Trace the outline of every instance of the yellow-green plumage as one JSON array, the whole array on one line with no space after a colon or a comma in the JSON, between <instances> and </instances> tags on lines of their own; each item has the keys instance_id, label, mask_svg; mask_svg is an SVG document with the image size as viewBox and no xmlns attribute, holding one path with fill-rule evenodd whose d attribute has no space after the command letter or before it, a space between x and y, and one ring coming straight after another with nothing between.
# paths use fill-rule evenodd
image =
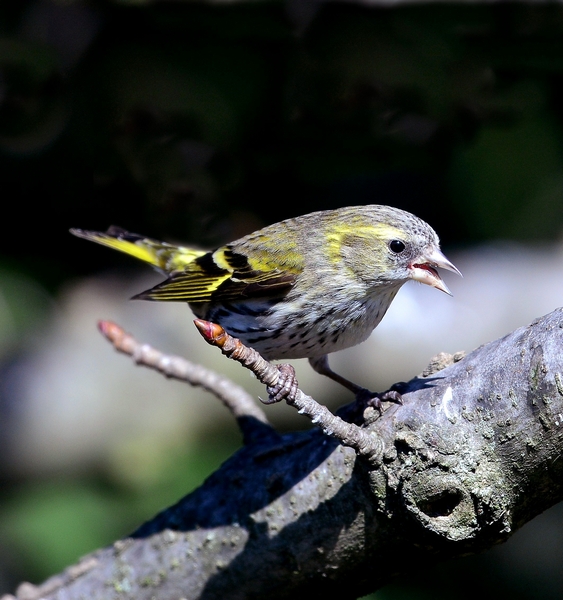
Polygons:
<instances>
[{"instance_id":1,"label":"yellow-green plumage","mask_svg":"<svg viewBox=\"0 0 563 600\"><path fill-rule=\"evenodd\" d=\"M448 292L436 269L440 267L459 272L440 252L438 236L430 226L410 213L386 206L367 205L313 213L273 224L210 252L159 242L113 227L105 233L71 230L74 234L119 250L147 262L168 275L167 280L135 297L141 299L187 302L198 317L215 322L269 359L297 358L308 357L316 370L332 377L356 392L362 389L331 372L325 357L329 353L355 345L366 339L382 318L400 287L411 278Z\"/></svg>"}]
</instances>

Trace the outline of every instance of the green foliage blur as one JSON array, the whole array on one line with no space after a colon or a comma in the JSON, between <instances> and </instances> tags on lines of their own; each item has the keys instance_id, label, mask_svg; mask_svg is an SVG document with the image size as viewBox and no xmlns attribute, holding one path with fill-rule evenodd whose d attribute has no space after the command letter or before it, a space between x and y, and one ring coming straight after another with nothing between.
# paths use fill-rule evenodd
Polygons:
<instances>
[{"instance_id":1,"label":"green foliage blur","mask_svg":"<svg viewBox=\"0 0 563 600\"><path fill-rule=\"evenodd\" d=\"M5 223L0 241L0 280L8 286L23 275L36 282L44 292L29 293L22 302L3 291L19 317L11 329L3 325L0 305L0 359L10 362L9 348L42 318L50 299L70 280L103 270L99 249L68 236L68 228L104 229L113 224L156 238L212 246L247 233L261 225L306 212L353 204L382 203L408 209L430 222L439 231L445 248L494 239L546 241L560 239L563 223L563 4L426 4L381 8L346 2L202 2L23 0L17 3L0 3L0 173ZM177 448L146 482L126 483L102 470L31 481L0 466L0 591L11 591L20 577L38 582L84 554L130 532L142 521L188 492L235 450L240 441L223 436L203 436L198 450ZM404 589L390 588L381 598L426 598L430 592L415 592L411 581ZM0 419L7 421L9 411L0 398ZM128 259L115 255L114 264Z\"/></svg>"}]
</instances>

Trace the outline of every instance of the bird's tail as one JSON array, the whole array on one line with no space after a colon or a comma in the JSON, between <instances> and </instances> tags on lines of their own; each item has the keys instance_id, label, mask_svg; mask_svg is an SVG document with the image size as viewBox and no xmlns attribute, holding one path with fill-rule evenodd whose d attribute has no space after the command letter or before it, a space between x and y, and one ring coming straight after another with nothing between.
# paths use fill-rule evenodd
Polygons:
<instances>
[{"instance_id":1,"label":"bird's tail","mask_svg":"<svg viewBox=\"0 0 563 600\"><path fill-rule=\"evenodd\" d=\"M198 257L204 255L205 251L170 244L150 239L137 234L130 233L116 226L111 226L105 233L76 229L69 230L74 235L92 241L123 252L148 263L165 273L181 270Z\"/></svg>"}]
</instances>

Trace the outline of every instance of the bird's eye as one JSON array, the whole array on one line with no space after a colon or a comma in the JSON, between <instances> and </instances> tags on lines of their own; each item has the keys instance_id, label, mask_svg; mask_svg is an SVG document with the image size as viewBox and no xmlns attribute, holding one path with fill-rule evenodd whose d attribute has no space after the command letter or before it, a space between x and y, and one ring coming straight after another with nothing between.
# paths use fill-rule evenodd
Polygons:
<instances>
[{"instance_id":1,"label":"bird's eye","mask_svg":"<svg viewBox=\"0 0 563 600\"><path fill-rule=\"evenodd\" d=\"M404 251L406 247L404 243L400 240L394 239L389 242L389 247L391 251L397 254L398 254Z\"/></svg>"}]
</instances>

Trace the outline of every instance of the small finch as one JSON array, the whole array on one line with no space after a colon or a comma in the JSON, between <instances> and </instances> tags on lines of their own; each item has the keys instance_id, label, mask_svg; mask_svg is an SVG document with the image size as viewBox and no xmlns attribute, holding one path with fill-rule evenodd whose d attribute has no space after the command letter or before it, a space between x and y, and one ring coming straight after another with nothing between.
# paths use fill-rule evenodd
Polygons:
<instances>
[{"instance_id":1,"label":"small finch","mask_svg":"<svg viewBox=\"0 0 563 600\"><path fill-rule=\"evenodd\" d=\"M380 322L401 286L409 280L421 282L451 295L436 268L442 268L461 274L441 252L437 235L427 223L405 211L383 205L365 205L317 212L275 223L210 252L156 241L112 226L104 233L73 229L70 233L121 251L147 262L168 276L166 280L133 298L146 300L187 302L197 317L216 323L269 360L307 358L315 371L329 377L352 391L357 399L370 400L378 407L382 400L401 400L399 395L373 393L335 373L329 366L327 354L362 343Z\"/></svg>"}]
</instances>

